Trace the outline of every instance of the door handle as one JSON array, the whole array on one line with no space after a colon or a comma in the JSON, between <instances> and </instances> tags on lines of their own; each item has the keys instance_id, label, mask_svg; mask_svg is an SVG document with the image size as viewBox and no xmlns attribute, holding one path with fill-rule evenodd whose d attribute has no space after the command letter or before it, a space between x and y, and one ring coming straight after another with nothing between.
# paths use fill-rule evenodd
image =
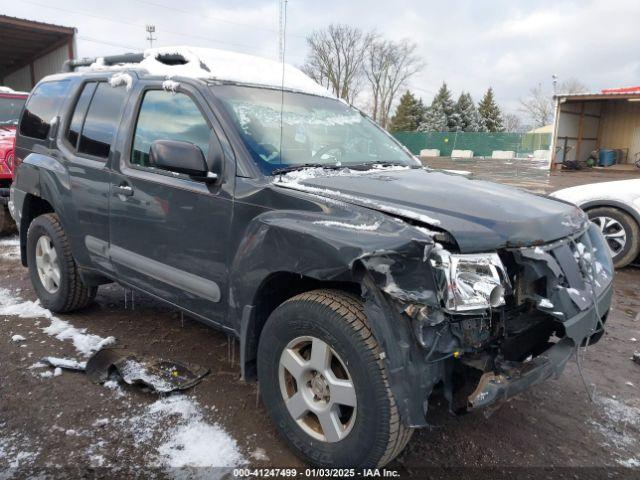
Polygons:
<instances>
[{"instance_id":1,"label":"door handle","mask_svg":"<svg viewBox=\"0 0 640 480\"><path fill-rule=\"evenodd\" d=\"M128 196L133 196L134 192L133 188L129 185L125 184L118 185L120 186L115 187L116 190L119 195Z\"/></svg>"}]
</instances>

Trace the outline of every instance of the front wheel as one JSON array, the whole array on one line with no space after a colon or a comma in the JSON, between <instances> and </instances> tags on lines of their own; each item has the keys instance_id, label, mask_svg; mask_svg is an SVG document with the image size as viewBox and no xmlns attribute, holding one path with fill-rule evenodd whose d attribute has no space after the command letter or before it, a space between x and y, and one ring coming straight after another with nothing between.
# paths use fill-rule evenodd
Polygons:
<instances>
[{"instance_id":1,"label":"front wheel","mask_svg":"<svg viewBox=\"0 0 640 480\"><path fill-rule=\"evenodd\" d=\"M399 454L407 443L413 430L402 425L395 400L389 388L385 367L380 357L379 347L368 326L362 303L355 297L339 291L317 290L296 296L279 306L270 316L261 335L258 354L258 373L261 392L267 409L278 430L297 454L310 464L322 467L382 467Z\"/></svg>"},{"instance_id":2,"label":"front wheel","mask_svg":"<svg viewBox=\"0 0 640 480\"><path fill-rule=\"evenodd\" d=\"M48 213L38 217L30 224L27 235L27 258L31 282L42 305L46 308L57 313L65 313L85 307L95 298L97 287L88 287L83 284L78 272L77 266L71 252L71 246L56 214Z\"/></svg>"},{"instance_id":3,"label":"front wheel","mask_svg":"<svg viewBox=\"0 0 640 480\"><path fill-rule=\"evenodd\" d=\"M589 219L599 227L609 247L615 268L621 268L632 262L640 253L640 239L639 226L633 218L624 212L616 208L606 207L593 208L587 212Z\"/></svg>"}]
</instances>

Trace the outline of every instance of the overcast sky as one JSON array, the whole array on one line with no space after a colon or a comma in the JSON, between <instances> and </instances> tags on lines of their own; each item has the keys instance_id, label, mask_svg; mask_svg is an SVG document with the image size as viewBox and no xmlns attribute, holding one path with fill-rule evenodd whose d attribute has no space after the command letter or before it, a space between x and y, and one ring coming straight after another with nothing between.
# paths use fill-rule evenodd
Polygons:
<instances>
[{"instance_id":1,"label":"overcast sky","mask_svg":"<svg viewBox=\"0 0 640 480\"><path fill-rule=\"evenodd\" d=\"M517 111L518 99L539 82L551 92L553 73L561 80L574 77L595 91L605 87L640 85L640 0L439 0L288 0L287 62L299 65L304 61L306 51L305 36L315 29L323 28L331 23L346 23L367 30L374 29L391 39L409 38L418 44L418 51L426 64L424 71L412 80L410 87L428 103L442 81L446 81L457 97L461 90L469 91L477 101L489 85L493 86L498 100L506 111ZM277 58L278 0L101 0L0 0L0 13L7 15L76 27L78 31L78 52L80 56L94 56L144 49L147 45L144 24L155 23L159 46L187 44L222 48Z\"/></svg>"}]
</instances>

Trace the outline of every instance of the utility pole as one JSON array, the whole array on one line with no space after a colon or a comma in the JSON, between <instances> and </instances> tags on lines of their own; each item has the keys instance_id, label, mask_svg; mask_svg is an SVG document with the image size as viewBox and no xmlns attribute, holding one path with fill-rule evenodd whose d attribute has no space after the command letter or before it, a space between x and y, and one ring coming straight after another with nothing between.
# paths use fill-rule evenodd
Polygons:
<instances>
[{"instance_id":1,"label":"utility pole","mask_svg":"<svg viewBox=\"0 0 640 480\"><path fill-rule=\"evenodd\" d=\"M552 75L553 86L554 96L557 92L557 88L558 76L555 74Z\"/></svg>"},{"instance_id":2,"label":"utility pole","mask_svg":"<svg viewBox=\"0 0 640 480\"><path fill-rule=\"evenodd\" d=\"M158 39L153 35L155 32L155 25L147 24L146 27L147 36L146 38L149 42L150 49L151 48L153 48L153 42Z\"/></svg>"}]
</instances>

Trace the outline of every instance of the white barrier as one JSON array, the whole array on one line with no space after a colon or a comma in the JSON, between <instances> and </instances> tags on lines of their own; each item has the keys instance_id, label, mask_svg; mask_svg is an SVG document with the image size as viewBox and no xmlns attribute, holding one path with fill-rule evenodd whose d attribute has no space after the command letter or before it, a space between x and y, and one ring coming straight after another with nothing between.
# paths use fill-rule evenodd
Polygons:
<instances>
[{"instance_id":1,"label":"white barrier","mask_svg":"<svg viewBox=\"0 0 640 480\"><path fill-rule=\"evenodd\" d=\"M548 150L535 150L533 153L533 158L539 160L547 160L547 162L550 158L550 151Z\"/></svg>"},{"instance_id":2,"label":"white barrier","mask_svg":"<svg viewBox=\"0 0 640 480\"><path fill-rule=\"evenodd\" d=\"M420 151L420 157L439 157L440 155L440 150L438 149L423 149L421 150Z\"/></svg>"},{"instance_id":3,"label":"white barrier","mask_svg":"<svg viewBox=\"0 0 640 480\"><path fill-rule=\"evenodd\" d=\"M503 151L497 150L492 152L492 159L511 159L515 158L515 152L513 151Z\"/></svg>"},{"instance_id":4,"label":"white barrier","mask_svg":"<svg viewBox=\"0 0 640 480\"><path fill-rule=\"evenodd\" d=\"M469 150L453 150L451 153L451 158L473 158L473 151Z\"/></svg>"}]
</instances>

